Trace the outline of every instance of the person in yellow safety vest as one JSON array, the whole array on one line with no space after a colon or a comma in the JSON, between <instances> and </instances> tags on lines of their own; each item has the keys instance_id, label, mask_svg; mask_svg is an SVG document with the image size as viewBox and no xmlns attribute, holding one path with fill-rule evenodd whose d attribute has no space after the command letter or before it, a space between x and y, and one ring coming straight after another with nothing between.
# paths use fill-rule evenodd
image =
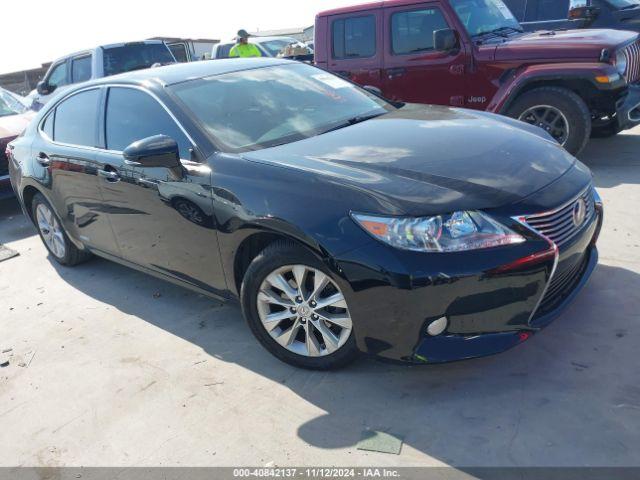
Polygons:
<instances>
[{"instance_id":1,"label":"person in yellow safety vest","mask_svg":"<svg viewBox=\"0 0 640 480\"><path fill-rule=\"evenodd\" d=\"M252 44L248 42L249 35L247 31L243 29L238 31L237 38L238 43L230 50L229 57L234 58L240 57L241 58L256 57L260 57L262 56L261 52L256 45Z\"/></svg>"}]
</instances>

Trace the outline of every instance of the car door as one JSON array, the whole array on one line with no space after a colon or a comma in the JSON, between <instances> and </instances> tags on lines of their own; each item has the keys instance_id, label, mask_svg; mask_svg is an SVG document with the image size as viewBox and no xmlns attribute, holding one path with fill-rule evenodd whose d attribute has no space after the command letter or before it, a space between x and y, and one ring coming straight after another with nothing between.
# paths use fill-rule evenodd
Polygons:
<instances>
[{"instance_id":1,"label":"car door","mask_svg":"<svg viewBox=\"0 0 640 480\"><path fill-rule=\"evenodd\" d=\"M103 201L98 184L98 175L99 171L96 159L98 140L98 115L102 92L101 88L93 88L75 93L64 99L42 119L32 147L32 152L38 162L43 168L42 177L50 192L50 200L61 219L65 228L73 237L78 238L88 247L96 250L117 254L118 250L114 237L103 208Z\"/></svg>"},{"instance_id":2,"label":"car door","mask_svg":"<svg viewBox=\"0 0 640 480\"><path fill-rule=\"evenodd\" d=\"M466 87L465 69L468 68L469 58L463 46L452 52L437 51L434 47L434 31L454 28L452 19L447 18L447 14L436 1L422 4L416 4L408 6L386 8L384 18L385 30L390 32L389 47L385 49L383 77L383 94L391 99L409 102L461 106L465 105Z\"/></svg>"},{"instance_id":3,"label":"car door","mask_svg":"<svg viewBox=\"0 0 640 480\"><path fill-rule=\"evenodd\" d=\"M378 8L368 11L361 11L356 14L349 14L332 16L328 18L330 37L328 59L328 69L363 86L374 86L382 89L381 75L383 44L382 21L382 10Z\"/></svg>"},{"instance_id":4,"label":"car door","mask_svg":"<svg viewBox=\"0 0 640 480\"><path fill-rule=\"evenodd\" d=\"M149 92L136 87L113 86L108 89L103 120L104 148L97 154L101 170L106 173L100 183L109 218L124 259L143 267L217 294L227 290L219 254L217 233L214 219L210 168L193 160L197 148L174 118L159 100ZM132 142L160 134L166 135L177 141L184 166L180 169L148 168L128 164L122 153Z\"/></svg>"},{"instance_id":5,"label":"car door","mask_svg":"<svg viewBox=\"0 0 640 480\"><path fill-rule=\"evenodd\" d=\"M576 0L527 0L524 17L524 21L520 23L527 31L542 30L553 30L560 29L575 28L575 22L569 20L569 13L570 3L576 4Z\"/></svg>"}]
</instances>

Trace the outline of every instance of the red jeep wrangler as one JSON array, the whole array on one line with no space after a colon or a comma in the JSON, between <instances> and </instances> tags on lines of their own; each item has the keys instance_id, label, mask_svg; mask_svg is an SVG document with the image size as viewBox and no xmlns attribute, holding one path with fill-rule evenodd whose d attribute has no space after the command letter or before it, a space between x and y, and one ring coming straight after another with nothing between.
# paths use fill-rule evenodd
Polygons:
<instances>
[{"instance_id":1,"label":"red jeep wrangler","mask_svg":"<svg viewBox=\"0 0 640 480\"><path fill-rule=\"evenodd\" d=\"M574 30L525 33L510 11L501 0L389 0L323 12L316 17L315 62L320 67L343 75L364 86L376 87L390 100L448 105L484 110L507 115L544 128L571 153L578 154L585 146L590 136L609 136L640 123L640 44L637 33L611 30Z\"/></svg>"}]
</instances>

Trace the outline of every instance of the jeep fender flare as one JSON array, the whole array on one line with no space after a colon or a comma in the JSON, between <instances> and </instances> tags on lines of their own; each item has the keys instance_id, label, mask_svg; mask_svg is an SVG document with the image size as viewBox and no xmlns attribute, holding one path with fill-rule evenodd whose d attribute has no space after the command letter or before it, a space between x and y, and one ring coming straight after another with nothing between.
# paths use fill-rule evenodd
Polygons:
<instances>
[{"instance_id":1,"label":"jeep fender flare","mask_svg":"<svg viewBox=\"0 0 640 480\"><path fill-rule=\"evenodd\" d=\"M618 73L614 66L601 63L576 63L574 64L545 64L529 66L509 71L501 80L500 87L490 102L486 110L493 113L504 114L512 103L522 91L532 84L557 84L569 81L586 81L597 90L608 91L623 87L625 83ZM610 83L598 83L595 77L602 76L615 77L617 74L620 79Z\"/></svg>"}]
</instances>

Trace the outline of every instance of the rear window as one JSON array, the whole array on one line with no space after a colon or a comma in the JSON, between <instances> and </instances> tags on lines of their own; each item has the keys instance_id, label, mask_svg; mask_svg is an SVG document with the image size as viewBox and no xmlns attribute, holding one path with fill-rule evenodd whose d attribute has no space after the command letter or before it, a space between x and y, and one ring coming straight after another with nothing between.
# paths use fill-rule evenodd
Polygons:
<instances>
[{"instance_id":1,"label":"rear window","mask_svg":"<svg viewBox=\"0 0 640 480\"><path fill-rule=\"evenodd\" d=\"M166 45L161 43L155 43L151 44L127 44L122 46L107 48L104 49L104 70L105 76L108 76L131 71L149 68L155 64L166 64L175 63L175 59Z\"/></svg>"},{"instance_id":2,"label":"rear window","mask_svg":"<svg viewBox=\"0 0 640 480\"><path fill-rule=\"evenodd\" d=\"M58 105L55 112L55 119L53 136L56 142L80 146L95 146L96 142L96 132L99 106L98 101L100 97L100 90L94 89L75 94Z\"/></svg>"},{"instance_id":3,"label":"rear window","mask_svg":"<svg viewBox=\"0 0 640 480\"><path fill-rule=\"evenodd\" d=\"M367 58L374 56L376 52L376 28L374 15L364 16L335 20L332 25L332 42L333 58L340 59Z\"/></svg>"}]
</instances>

